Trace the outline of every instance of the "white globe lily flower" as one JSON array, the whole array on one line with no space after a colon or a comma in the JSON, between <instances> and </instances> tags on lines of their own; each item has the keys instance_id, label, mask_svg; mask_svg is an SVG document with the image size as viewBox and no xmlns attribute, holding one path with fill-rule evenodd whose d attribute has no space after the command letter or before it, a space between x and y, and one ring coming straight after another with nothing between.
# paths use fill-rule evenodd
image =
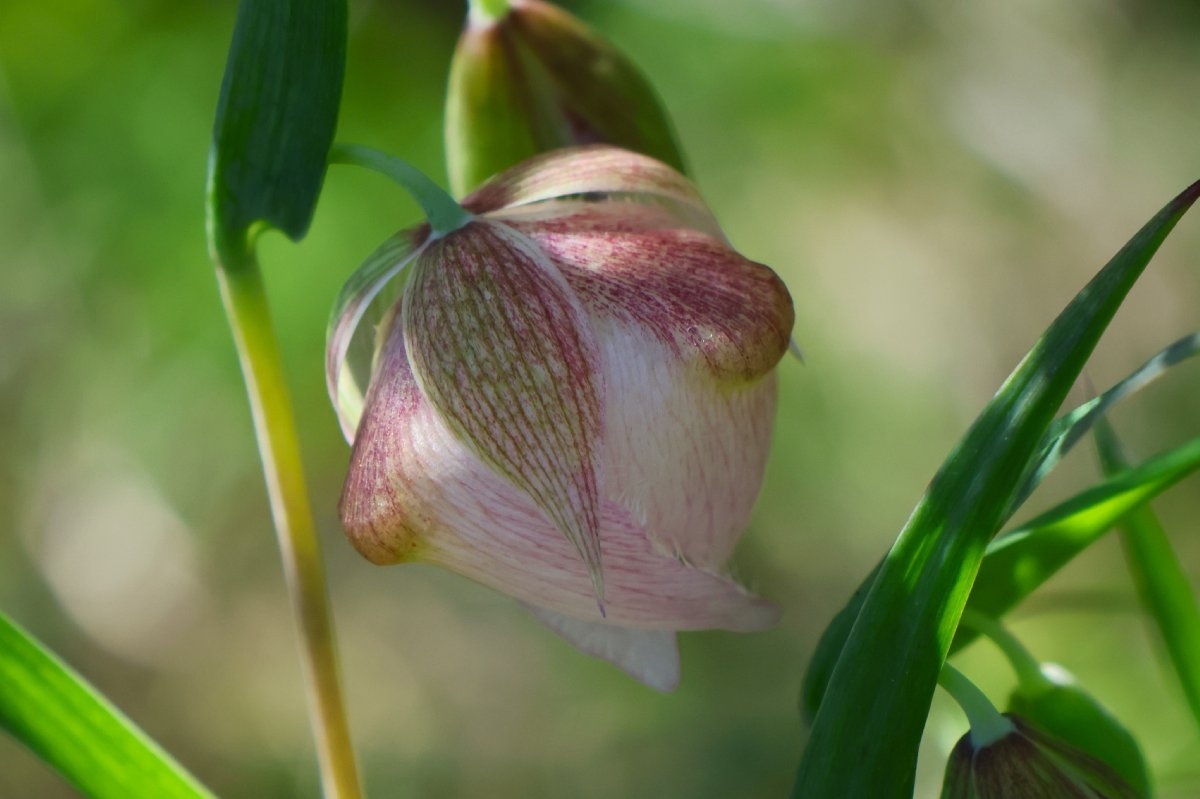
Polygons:
<instances>
[{"instance_id":1,"label":"white globe lily flower","mask_svg":"<svg viewBox=\"0 0 1200 799\"><path fill-rule=\"evenodd\" d=\"M523 601L548 627L656 689L672 690L680 677L675 631L717 628L743 632L762 630L777 622L778 609L728 578L726 566L760 489L772 429L777 390L773 370L788 346L794 313L787 289L771 270L732 251L694 187L670 166L608 145L562 149L528 160L492 179L462 203L474 218L453 232L435 236L426 225L399 233L376 252L350 280L339 299L330 329L326 374L339 419L353 452L339 512L354 547L375 564L422 561L445 567ZM364 322L374 311L381 320L377 328Z\"/></svg>"}]
</instances>

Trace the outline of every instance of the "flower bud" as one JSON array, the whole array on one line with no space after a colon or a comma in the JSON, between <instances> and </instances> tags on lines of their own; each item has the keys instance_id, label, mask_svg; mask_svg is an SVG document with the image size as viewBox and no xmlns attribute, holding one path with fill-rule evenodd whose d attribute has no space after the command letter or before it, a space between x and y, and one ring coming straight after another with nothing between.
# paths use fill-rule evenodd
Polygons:
<instances>
[{"instance_id":1,"label":"flower bud","mask_svg":"<svg viewBox=\"0 0 1200 799\"><path fill-rule=\"evenodd\" d=\"M1019 717L1007 714L1014 728L1012 732L983 746L975 746L969 733L961 738L950 755L943 782L942 799L1144 799L1147 795L1134 789L1105 764L1079 749L1032 727Z\"/></svg>"},{"instance_id":2,"label":"flower bud","mask_svg":"<svg viewBox=\"0 0 1200 799\"><path fill-rule=\"evenodd\" d=\"M1009 710L1049 735L1070 741L1073 745L1112 768L1141 795L1149 795L1149 776L1140 747L1131 733L1105 708L1079 685L1071 674L1055 664L1040 664L1041 680L1025 680L1010 695Z\"/></svg>"},{"instance_id":3,"label":"flower bud","mask_svg":"<svg viewBox=\"0 0 1200 799\"><path fill-rule=\"evenodd\" d=\"M483 186L463 203L475 217L459 230L436 236L426 226L396 235L351 279L335 310L326 365L330 391L353 452L339 513L355 548L376 564L421 561L443 566L520 599L550 628L655 688L670 690L680 676L675 631L694 629L762 630L777 621L776 607L748 593L727 576L726 565L759 491L777 400L773 370L788 345L793 316L790 296L774 272L733 252L692 185L676 171L650 158L603 145L555 151L523 163ZM384 308L372 355L357 360L352 353L373 335L363 320L371 308ZM402 290L383 296L405 266L412 272Z\"/></svg>"},{"instance_id":4,"label":"flower bud","mask_svg":"<svg viewBox=\"0 0 1200 799\"><path fill-rule=\"evenodd\" d=\"M649 83L627 58L571 15L541 0L512 0L506 13L496 19L472 10L460 39L451 68L446 113L447 158L452 190L461 197L495 174L541 152L578 144L607 143L652 156L681 171L682 160L667 116Z\"/></svg>"}]
</instances>

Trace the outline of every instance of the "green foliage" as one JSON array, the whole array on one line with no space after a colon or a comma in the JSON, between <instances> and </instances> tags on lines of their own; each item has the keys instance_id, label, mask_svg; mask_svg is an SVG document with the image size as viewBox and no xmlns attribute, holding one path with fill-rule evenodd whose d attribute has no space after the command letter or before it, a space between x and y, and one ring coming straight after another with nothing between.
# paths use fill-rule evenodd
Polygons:
<instances>
[{"instance_id":1,"label":"green foliage","mask_svg":"<svg viewBox=\"0 0 1200 799\"><path fill-rule=\"evenodd\" d=\"M347 31L346 0L241 0L216 114L209 174L209 236L216 254L242 253L262 225L273 226L295 241L303 237L309 227L324 177L327 155L335 132L343 79Z\"/></svg>"},{"instance_id":2,"label":"green foliage","mask_svg":"<svg viewBox=\"0 0 1200 799\"><path fill-rule=\"evenodd\" d=\"M1022 361L944 463L875 576L828 682L800 767L793 796L911 796L914 784L917 748L937 679L987 545L1006 520L1050 423L1108 323L1164 238L1200 194L1199 182L1174 199L1140 231L1071 302Z\"/></svg>"},{"instance_id":3,"label":"green foliage","mask_svg":"<svg viewBox=\"0 0 1200 799\"><path fill-rule=\"evenodd\" d=\"M1200 606L1183 567L1153 510L1144 504L1128 511L1119 523L1123 543L1130 572L1138 589L1144 607L1155 623L1194 718L1200 725ZM1129 475L1131 471L1112 426L1103 422L1095 428L1095 436L1104 472L1120 479Z\"/></svg>"},{"instance_id":4,"label":"green foliage","mask_svg":"<svg viewBox=\"0 0 1200 799\"><path fill-rule=\"evenodd\" d=\"M1200 469L1200 437L1119 474L1053 508L995 541L989 546L968 602L969 608L995 618L1001 617L1072 559L1110 530L1128 514L1136 510L1177 482ZM973 637L973 630L961 629L954 643L958 649Z\"/></svg>"},{"instance_id":5,"label":"green foliage","mask_svg":"<svg viewBox=\"0 0 1200 799\"><path fill-rule=\"evenodd\" d=\"M1142 797L1152 796L1148 771L1141 748L1133 735L1120 721L1070 676L1053 667L1043 667L1040 680L1022 681L1010 696L1008 711L1048 734L1067 742L1110 767Z\"/></svg>"},{"instance_id":6,"label":"green foliage","mask_svg":"<svg viewBox=\"0 0 1200 799\"><path fill-rule=\"evenodd\" d=\"M1113 525L1186 477L1200 470L1200 439L1195 439L1111 478L1067 500L992 542L986 551L966 607L985 616L997 618L1008 612L1078 554L1112 529ZM822 701L831 674L868 591L879 570L878 566L828 625L806 671L802 688L801 711L811 724ZM950 651L957 651L977 637L978 631L968 626L959 627Z\"/></svg>"},{"instance_id":7,"label":"green foliage","mask_svg":"<svg viewBox=\"0 0 1200 799\"><path fill-rule=\"evenodd\" d=\"M92 799L128 799L132 797L155 797L159 799L194 799L212 796L207 790L78 675L2 614L0 618L0 726L34 751Z\"/></svg>"}]
</instances>

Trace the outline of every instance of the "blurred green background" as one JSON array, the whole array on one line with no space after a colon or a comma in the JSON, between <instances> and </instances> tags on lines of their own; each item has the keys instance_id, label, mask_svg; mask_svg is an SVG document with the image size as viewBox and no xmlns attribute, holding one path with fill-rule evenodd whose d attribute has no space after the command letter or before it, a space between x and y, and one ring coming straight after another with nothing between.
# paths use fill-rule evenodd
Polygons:
<instances>
[{"instance_id":1,"label":"blurred green background","mask_svg":"<svg viewBox=\"0 0 1200 799\"><path fill-rule=\"evenodd\" d=\"M334 511L348 456L325 396L321 367L326 316L338 286L374 245L418 216L414 205L387 182L352 169L331 173L310 235L299 247L271 235L261 250L296 401L332 587L352 720L369 792L376 797L783 797L805 738L795 708L801 671L824 625L895 535L945 453L1056 311L1156 209L1200 173L1200 11L1187 0L1012 0L1008 2L817 0L600 0L568 4L643 66L673 114L696 178L736 247L780 271L793 292L806 364L783 362L778 436L761 502L737 560L739 577L785 608L779 629L759 635L684 634L684 680L677 694L660 697L550 635L508 599L428 567L374 568L344 542ZM172 3L137 0L4 0L0 23L0 607L48 642L223 797L318 796L293 637L240 377L203 244L203 186L210 125L236 5L230 0ZM1200 796L1200 740L1142 622L1114 539L1087 553L1019 612L1012 625L1036 654L1071 668L1144 742L1165 798ZM443 179L439 118L449 57L465 11L459 2L355 2L340 138L388 149ZM1186 218L1133 294L1088 370L1098 386L1111 383L1175 337L1200 326L1200 218ZM1200 367L1187 364L1114 414L1128 446L1144 456L1200 433ZM66 797L74 793L12 740L0 735L0 797ZM1193 478L1156 505L1200 585L1200 500ZM935 796L946 754L965 723L940 695L927 729L917 796ZM1082 446L1037 495L1023 516L1093 481L1093 454ZM1006 666L983 644L959 661L999 702L1012 684Z\"/></svg>"}]
</instances>

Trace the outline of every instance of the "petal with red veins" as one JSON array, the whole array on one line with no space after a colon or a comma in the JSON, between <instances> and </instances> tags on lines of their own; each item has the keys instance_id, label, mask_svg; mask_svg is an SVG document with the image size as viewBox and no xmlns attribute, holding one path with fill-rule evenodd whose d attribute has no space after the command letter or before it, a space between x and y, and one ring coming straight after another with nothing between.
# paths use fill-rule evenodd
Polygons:
<instances>
[{"instance_id":1,"label":"petal with red veins","mask_svg":"<svg viewBox=\"0 0 1200 799\"><path fill-rule=\"evenodd\" d=\"M527 606L534 616L547 627L569 641L580 650L588 654L608 661L647 686L663 692L673 691L679 684L681 668L675 631L645 630L617 626L603 622L583 621L532 606Z\"/></svg>"},{"instance_id":2,"label":"petal with red veins","mask_svg":"<svg viewBox=\"0 0 1200 799\"><path fill-rule=\"evenodd\" d=\"M638 195L650 198L660 198L688 205L707 214L707 206L690 181L670 167L652 158L608 145L588 145L554 150L531 158L497 175L465 199L462 206L473 213L482 214L510 207L577 195L598 194Z\"/></svg>"},{"instance_id":3,"label":"petal with red veins","mask_svg":"<svg viewBox=\"0 0 1200 799\"><path fill-rule=\"evenodd\" d=\"M398 323L390 334L368 397L340 508L343 524L356 547L374 563L418 559L448 568L534 606L582 620L640 629L671 630L720 628L746 632L765 629L777 622L779 609L712 571L693 568L657 548L625 509L613 501L601 503L598 531L605 560L605 617L600 616L588 570L573 547L530 496L485 464L427 401L411 371Z\"/></svg>"},{"instance_id":4,"label":"petal with red veins","mask_svg":"<svg viewBox=\"0 0 1200 799\"><path fill-rule=\"evenodd\" d=\"M600 219L590 227L547 220L520 224L520 229L531 237L554 260L589 311L638 324L690 361L698 355L720 381L752 381L772 370L788 347L795 313L787 289L770 268L744 258L713 236L679 227L650 230L605 225Z\"/></svg>"},{"instance_id":5,"label":"petal with red veins","mask_svg":"<svg viewBox=\"0 0 1200 799\"><path fill-rule=\"evenodd\" d=\"M576 548L591 576L597 599L604 599L599 523L600 490L598 469L601 452L603 388L596 345L579 302L556 267L526 237L507 227L481 219L430 243L420 254L403 300L404 338L414 374L423 395L475 455L526 494Z\"/></svg>"}]
</instances>

